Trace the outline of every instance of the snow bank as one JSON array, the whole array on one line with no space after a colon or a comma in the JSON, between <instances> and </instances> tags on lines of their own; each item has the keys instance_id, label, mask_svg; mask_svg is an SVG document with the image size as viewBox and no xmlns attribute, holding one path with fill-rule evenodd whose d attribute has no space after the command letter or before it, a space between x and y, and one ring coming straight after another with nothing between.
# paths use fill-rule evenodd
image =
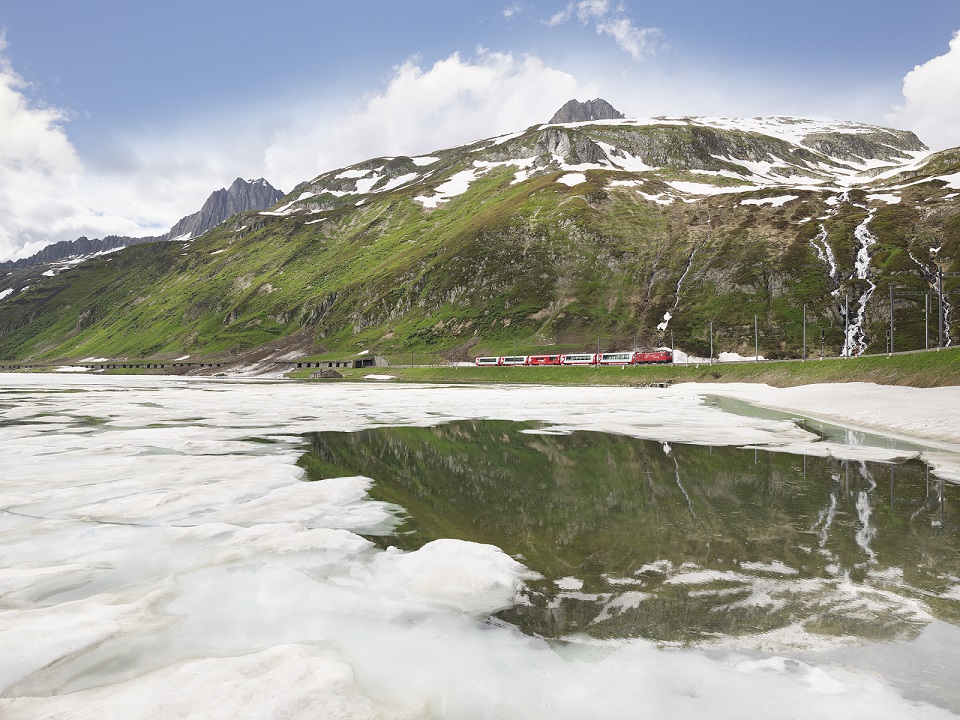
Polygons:
<instances>
[{"instance_id":1,"label":"snow bank","mask_svg":"<svg viewBox=\"0 0 960 720\"><path fill-rule=\"evenodd\" d=\"M788 202L798 199L800 196L792 195L784 195L784 196L760 198L743 199L740 203L740 205L769 205L773 207L780 207Z\"/></svg>"},{"instance_id":2,"label":"snow bank","mask_svg":"<svg viewBox=\"0 0 960 720\"><path fill-rule=\"evenodd\" d=\"M922 388L877 385L870 383L843 383L839 384L814 384L788 388L778 388L757 384L697 385L701 390L716 394L736 397L761 406L785 410L843 425L880 432L927 442L939 442L960 446L960 387Z\"/></svg>"},{"instance_id":3,"label":"snow bank","mask_svg":"<svg viewBox=\"0 0 960 720\"><path fill-rule=\"evenodd\" d=\"M463 612L477 614L491 613L511 606L523 580L535 577L529 570L494 546L450 539L441 539L429 543L413 553L401 553L391 548L376 559L373 568L376 585L391 587L405 596L418 601L449 606Z\"/></svg>"},{"instance_id":4,"label":"snow bank","mask_svg":"<svg viewBox=\"0 0 960 720\"><path fill-rule=\"evenodd\" d=\"M570 187L586 182L586 175L582 173L569 173L558 178L557 182L564 184Z\"/></svg>"},{"instance_id":5,"label":"snow bank","mask_svg":"<svg viewBox=\"0 0 960 720\"><path fill-rule=\"evenodd\" d=\"M749 361L764 360L763 355L753 356L743 356L738 353L725 351L718 354L718 362L740 362Z\"/></svg>"}]
</instances>

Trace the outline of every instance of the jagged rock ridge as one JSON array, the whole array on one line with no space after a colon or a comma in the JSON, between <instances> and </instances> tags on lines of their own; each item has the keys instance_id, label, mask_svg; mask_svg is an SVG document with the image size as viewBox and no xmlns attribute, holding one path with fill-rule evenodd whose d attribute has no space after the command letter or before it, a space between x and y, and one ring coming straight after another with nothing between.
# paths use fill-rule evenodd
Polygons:
<instances>
[{"instance_id":1,"label":"jagged rock ridge","mask_svg":"<svg viewBox=\"0 0 960 720\"><path fill-rule=\"evenodd\" d=\"M196 237L218 225L238 212L266 210L282 198L284 194L262 178L249 181L237 178L228 189L221 189L212 193L199 211L183 218L170 230L164 239L187 239Z\"/></svg>"},{"instance_id":2,"label":"jagged rock ridge","mask_svg":"<svg viewBox=\"0 0 960 720\"><path fill-rule=\"evenodd\" d=\"M112 235L99 239L95 238L91 240L84 236L72 241L62 241L46 246L32 256L14 261L7 261L0 263L0 270L15 270L43 264L52 263L75 257L88 256L141 243L161 240L164 236L149 236L137 238L133 237Z\"/></svg>"},{"instance_id":3,"label":"jagged rock ridge","mask_svg":"<svg viewBox=\"0 0 960 720\"><path fill-rule=\"evenodd\" d=\"M625 118L624 114L618 111L609 103L602 99L599 98L582 102L572 99L563 105L553 116L549 122L551 124L579 122L598 120L615 120Z\"/></svg>"}]
</instances>

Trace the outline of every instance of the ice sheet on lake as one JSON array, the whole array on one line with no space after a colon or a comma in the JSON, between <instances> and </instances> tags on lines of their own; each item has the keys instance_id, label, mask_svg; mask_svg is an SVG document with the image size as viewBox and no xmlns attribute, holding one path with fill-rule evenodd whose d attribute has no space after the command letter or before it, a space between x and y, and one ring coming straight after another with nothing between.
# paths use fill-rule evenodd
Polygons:
<instances>
[{"instance_id":1,"label":"ice sheet on lake","mask_svg":"<svg viewBox=\"0 0 960 720\"><path fill-rule=\"evenodd\" d=\"M604 643L573 639L560 647L486 620L486 614L510 603L529 570L493 546L443 539L412 553L382 551L360 535L390 532L401 509L368 498L369 479L357 477L306 483L295 462L302 452L301 432L356 429L386 424L429 425L464 417L565 422L557 431L594 429L661 441L813 449L820 441L793 422L728 414L703 402L704 386L665 389L420 386L217 381L138 377L4 375L0 390L16 402L0 402L0 624L0 643L9 650L2 664L0 713L4 718L205 717L467 718L472 717L631 717L640 699L650 717L772 718L837 716L859 718L950 717L946 711L905 699L877 676L787 659L789 643L779 643L748 659L734 651L666 650L641 640ZM791 567L771 564L729 572L728 582L748 583L749 595L736 601L761 609L793 591ZM895 605L895 597L866 596L841 577L834 584L854 612ZM650 568L705 593L715 589L701 568L656 565ZM611 620L645 602L642 590L630 589L607 602L605 611Z\"/></svg>"}]
</instances>

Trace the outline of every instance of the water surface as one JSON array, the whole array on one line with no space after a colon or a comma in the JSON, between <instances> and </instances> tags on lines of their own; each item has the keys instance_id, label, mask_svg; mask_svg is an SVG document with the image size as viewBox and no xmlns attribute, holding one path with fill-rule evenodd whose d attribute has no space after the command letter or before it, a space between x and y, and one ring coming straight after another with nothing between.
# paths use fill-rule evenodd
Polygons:
<instances>
[{"instance_id":1,"label":"water surface","mask_svg":"<svg viewBox=\"0 0 960 720\"><path fill-rule=\"evenodd\" d=\"M500 615L529 633L553 637L582 632L599 637L641 637L663 642L687 642L800 627L808 633L874 639L915 637L931 620L918 603L927 602L934 617L953 623L960 621L958 519L947 510L960 500L960 487L932 478L918 460L889 464L857 462L748 449L663 443L598 432L554 433L537 423L468 420L428 428L400 427L309 434L310 451L299 460L314 479L360 474L375 479L372 496L398 504L408 513L399 534L379 541L412 550L435 538L450 537L496 545L544 577L528 584L517 607Z\"/></svg>"}]
</instances>

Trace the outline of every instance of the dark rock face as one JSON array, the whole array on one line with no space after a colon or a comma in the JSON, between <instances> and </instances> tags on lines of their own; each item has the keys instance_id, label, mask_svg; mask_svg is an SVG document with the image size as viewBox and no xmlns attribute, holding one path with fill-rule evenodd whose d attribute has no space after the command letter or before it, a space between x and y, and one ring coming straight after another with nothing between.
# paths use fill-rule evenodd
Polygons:
<instances>
[{"instance_id":1,"label":"dark rock face","mask_svg":"<svg viewBox=\"0 0 960 720\"><path fill-rule=\"evenodd\" d=\"M610 105L607 101L600 98L583 102L572 99L563 105L554 115L549 122L550 124L580 122L595 120L618 119L623 119L625 116Z\"/></svg>"},{"instance_id":2,"label":"dark rock face","mask_svg":"<svg viewBox=\"0 0 960 720\"><path fill-rule=\"evenodd\" d=\"M123 236L107 236L101 239L89 239L82 235L78 240L70 241L61 241L42 248L39 252L30 257L14 261L7 261L0 263L0 270L10 270L21 269L68 259L75 257L87 256L102 252L145 242L157 241L163 238L153 236L138 238Z\"/></svg>"},{"instance_id":3,"label":"dark rock face","mask_svg":"<svg viewBox=\"0 0 960 720\"><path fill-rule=\"evenodd\" d=\"M170 240L186 236L190 238L198 236L221 223L238 212L266 210L280 200L284 194L272 186L264 179L249 181L237 178L228 189L221 189L212 193L199 211L183 218L173 226L164 238Z\"/></svg>"}]
</instances>

